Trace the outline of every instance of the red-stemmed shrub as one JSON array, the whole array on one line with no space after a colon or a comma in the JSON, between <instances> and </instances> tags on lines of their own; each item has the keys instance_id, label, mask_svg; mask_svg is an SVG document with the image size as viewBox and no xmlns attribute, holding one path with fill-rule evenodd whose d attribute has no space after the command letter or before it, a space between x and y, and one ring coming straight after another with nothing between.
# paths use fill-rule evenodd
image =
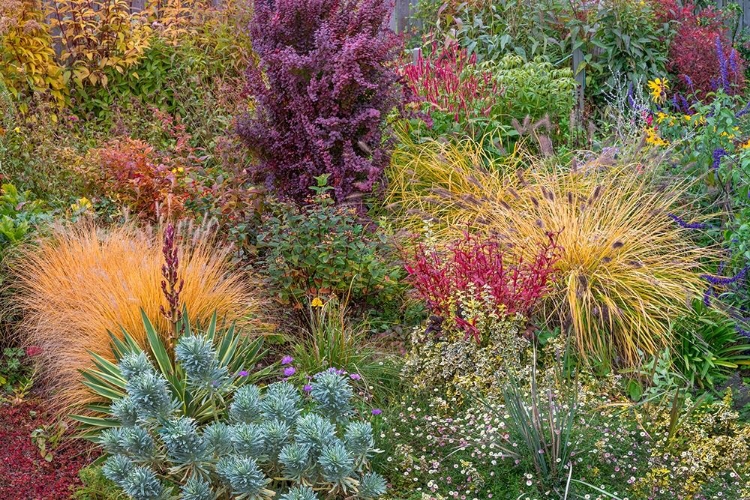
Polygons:
<instances>
[{"instance_id":1,"label":"red-stemmed shrub","mask_svg":"<svg viewBox=\"0 0 750 500\"><path fill-rule=\"evenodd\" d=\"M562 249L557 242L557 235L550 233L546 242L540 246L533 259L527 260L513 254L496 239L490 238L485 239L464 232L464 237L452 243L444 250L419 245L411 262L405 266L415 290L433 314L441 318L451 316L459 327L479 341L479 333L473 324L456 311L456 300L459 293L465 298L483 301L488 297L497 311L487 311L510 315L519 313L528 318L548 291L555 275L555 265L561 256Z\"/></svg>"},{"instance_id":2,"label":"red-stemmed shrub","mask_svg":"<svg viewBox=\"0 0 750 500\"><path fill-rule=\"evenodd\" d=\"M729 37L724 13L712 7L697 9L693 3L685 2L680 4L675 0L655 0L657 16L660 22L672 22L676 24L676 33L669 46L669 59L667 67L669 71L677 76L677 87L687 94L694 94L702 100L707 94L720 88L729 94L740 94L745 86L744 75L745 63L739 53L732 47Z\"/></svg>"},{"instance_id":3,"label":"red-stemmed shrub","mask_svg":"<svg viewBox=\"0 0 750 500\"><path fill-rule=\"evenodd\" d=\"M401 45L400 39L388 27L391 8L391 0L256 0L250 30L254 49L260 60L259 66L247 70L247 90L255 99L255 112L239 119L238 132L258 159L254 174L281 195L300 201L308 197L315 177L328 173L337 203L353 193L366 193L373 190L390 158L389 149L382 139L383 123L387 113L400 102L400 93L396 84L399 78L394 63Z\"/></svg>"}]
</instances>

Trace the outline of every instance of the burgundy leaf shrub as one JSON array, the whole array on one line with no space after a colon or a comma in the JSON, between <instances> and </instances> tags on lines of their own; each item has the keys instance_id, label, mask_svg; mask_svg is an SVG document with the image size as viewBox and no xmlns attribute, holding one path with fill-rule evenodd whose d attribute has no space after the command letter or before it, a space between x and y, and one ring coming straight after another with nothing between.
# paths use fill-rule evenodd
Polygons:
<instances>
[{"instance_id":1,"label":"burgundy leaf shrub","mask_svg":"<svg viewBox=\"0 0 750 500\"><path fill-rule=\"evenodd\" d=\"M444 251L419 245L411 262L405 266L417 293L433 314L442 318L450 317L469 335L479 341L479 333L471 322L465 320L457 309L457 300L460 294L464 299L474 299L481 301L488 297L497 311L486 311L511 315L519 313L528 318L549 289L555 274L555 265L561 256L562 248L557 244L557 234L548 233L548 241L541 245L533 260L526 261L511 254L495 239L483 239L465 232L463 238L449 245Z\"/></svg>"},{"instance_id":2,"label":"burgundy leaf shrub","mask_svg":"<svg viewBox=\"0 0 750 500\"><path fill-rule=\"evenodd\" d=\"M668 69L678 77L679 88L686 93L693 94L702 99L709 93L721 88L728 94L740 94L745 86L744 75L745 63L740 55L731 45L723 12L712 7L697 9L693 3L685 2L679 3L675 0L655 0L660 22L672 22L676 24L676 34L670 43Z\"/></svg>"},{"instance_id":3,"label":"burgundy leaf shrub","mask_svg":"<svg viewBox=\"0 0 750 500\"><path fill-rule=\"evenodd\" d=\"M260 60L258 67L251 67L247 74L247 91L256 101L255 112L238 120L238 133L258 159L254 174L280 195L300 201L308 196L315 177L327 173L337 203L354 193L365 193L373 190L390 158L389 150L382 137L384 117L399 103L401 95L395 63L402 41L388 28L391 0L255 0L255 13L250 29L254 49Z\"/></svg>"}]
</instances>

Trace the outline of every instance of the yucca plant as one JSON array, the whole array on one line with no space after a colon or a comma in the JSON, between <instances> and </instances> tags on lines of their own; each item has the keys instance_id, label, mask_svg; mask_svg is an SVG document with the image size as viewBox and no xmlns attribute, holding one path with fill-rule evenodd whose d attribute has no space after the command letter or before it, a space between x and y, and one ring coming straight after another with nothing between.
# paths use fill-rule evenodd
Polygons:
<instances>
[{"instance_id":1,"label":"yucca plant","mask_svg":"<svg viewBox=\"0 0 750 500\"><path fill-rule=\"evenodd\" d=\"M182 332L182 339L174 355L170 354L165 343L144 311L140 311L147 340L149 358L145 355L141 346L128 331L122 329L122 338L110 333L112 355L114 362L99 354L91 353L94 368L82 370L83 384L91 393L96 402L86 405L87 414L71 416L81 424L81 437L94 438L105 428L121 425L119 421L106 416L114 410L125 415L130 407L126 399L128 388L128 375L153 361L166 382L172 400L181 414L192 418L199 423L225 417L227 409L226 397L232 395L237 388L269 378L276 368L274 364L261 369L255 368L265 355L262 337L253 339L239 331L232 325L225 329L218 328L216 313L204 328L199 326L195 333L191 325L187 309L183 309L179 327ZM190 359L190 363L179 363L175 360ZM213 348L216 352L215 362L210 353Z\"/></svg>"},{"instance_id":2,"label":"yucca plant","mask_svg":"<svg viewBox=\"0 0 750 500\"><path fill-rule=\"evenodd\" d=\"M687 311L690 298L701 296L706 286L701 276L703 265L714 257L713 249L697 247L687 226L676 223L674 210L681 204L686 185L679 185L666 189L656 189L651 175L633 165L604 166L593 163L581 168L563 169L530 157L524 158L527 168L513 175L505 173L507 165L483 164L477 156L478 146L467 143L456 145L427 141L409 152L396 152L389 176L394 180L391 190L392 207L399 210L404 225L414 229L423 219L431 219L434 233L447 243L465 231L490 233L504 243L513 246L526 260L533 257L522 253L539 247L550 232L559 234L557 241L564 251L556 266L558 278L544 305L547 314L571 325L578 351L584 360L636 366L645 354L652 355L672 343L668 320Z\"/></svg>"}]
</instances>

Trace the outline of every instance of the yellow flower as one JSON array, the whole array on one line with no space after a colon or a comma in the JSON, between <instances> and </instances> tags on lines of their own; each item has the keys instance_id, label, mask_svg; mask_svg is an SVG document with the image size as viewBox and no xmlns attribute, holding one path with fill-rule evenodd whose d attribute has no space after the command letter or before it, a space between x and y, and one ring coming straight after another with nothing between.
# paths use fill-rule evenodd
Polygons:
<instances>
[{"instance_id":1,"label":"yellow flower","mask_svg":"<svg viewBox=\"0 0 750 500\"><path fill-rule=\"evenodd\" d=\"M651 127L647 127L645 130L646 134L646 140L645 138L646 143L651 145L658 146L667 146L668 142L659 136L655 128Z\"/></svg>"},{"instance_id":2,"label":"yellow flower","mask_svg":"<svg viewBox=\"0 0 750 500\"><path fill-rule=\"evenodd\" d=\"M321 307L321 309L324 305L323 301L318 297L316 297L312 300L311 305L311 307Z\"/></svg>"},{"instance_id":3,"label":"yellow flower","mask_svg":"<svg viewBox=\"0 0 750 500\"><path fill-rule=\"evenodd\" d=\"M746 149L750 148L750 138L748 138L747 141L740 145L741 149Z\"/></svg>"},{"instance_id":4,"label":"yellow flower","mask_svg":"<svg viewBox=\"0 0 750 500\"><path fill-rule=\"evenodd\" d=\"M71 205L71 209L76 212L82 212L92 208L92 202L85 197L82 197L75 203Z\"/></svg>"},{"instance_id":5,"label":"yellow flower","mask_svg":"<svg viewBox=\"0 0 750 500\"><path fill-rule=\"evenodd\" d=\"M668 83L665 79L657 78L648 82L648 86L650 90L651 97L654 102L659 103L666 101L666 92L669 88Z\"/></svg>"},{"instance_id":6,"label":"yellow flower","mask_svg":"<svg viewBox=\"0 0 750 500\"><path fill-rule=\"evenodd\" d=\"M665 113L660 111L656 115L656 120L658 124L660 124L664 122L668 117L669 116Z\"/></svg>"}]
</instances>

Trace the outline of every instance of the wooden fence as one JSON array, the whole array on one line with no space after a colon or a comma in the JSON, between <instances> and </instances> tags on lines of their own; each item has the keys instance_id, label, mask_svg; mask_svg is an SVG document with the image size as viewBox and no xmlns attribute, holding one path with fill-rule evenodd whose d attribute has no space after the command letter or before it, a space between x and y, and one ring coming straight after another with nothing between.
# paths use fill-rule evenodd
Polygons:
<instances>
[{"instance_id":1,"label":"wooden fence","mask_svg":"<svg viewBox=\"0 0 750 500\"><path fill-rule=\"evenodd\" d=\"M731 4L738 4L740 7L742 12L740 16L739 25L740 30L746 28L750 29L750 0L715 0L716 7L723 8Z\"/></svg>"}]
</instances>

